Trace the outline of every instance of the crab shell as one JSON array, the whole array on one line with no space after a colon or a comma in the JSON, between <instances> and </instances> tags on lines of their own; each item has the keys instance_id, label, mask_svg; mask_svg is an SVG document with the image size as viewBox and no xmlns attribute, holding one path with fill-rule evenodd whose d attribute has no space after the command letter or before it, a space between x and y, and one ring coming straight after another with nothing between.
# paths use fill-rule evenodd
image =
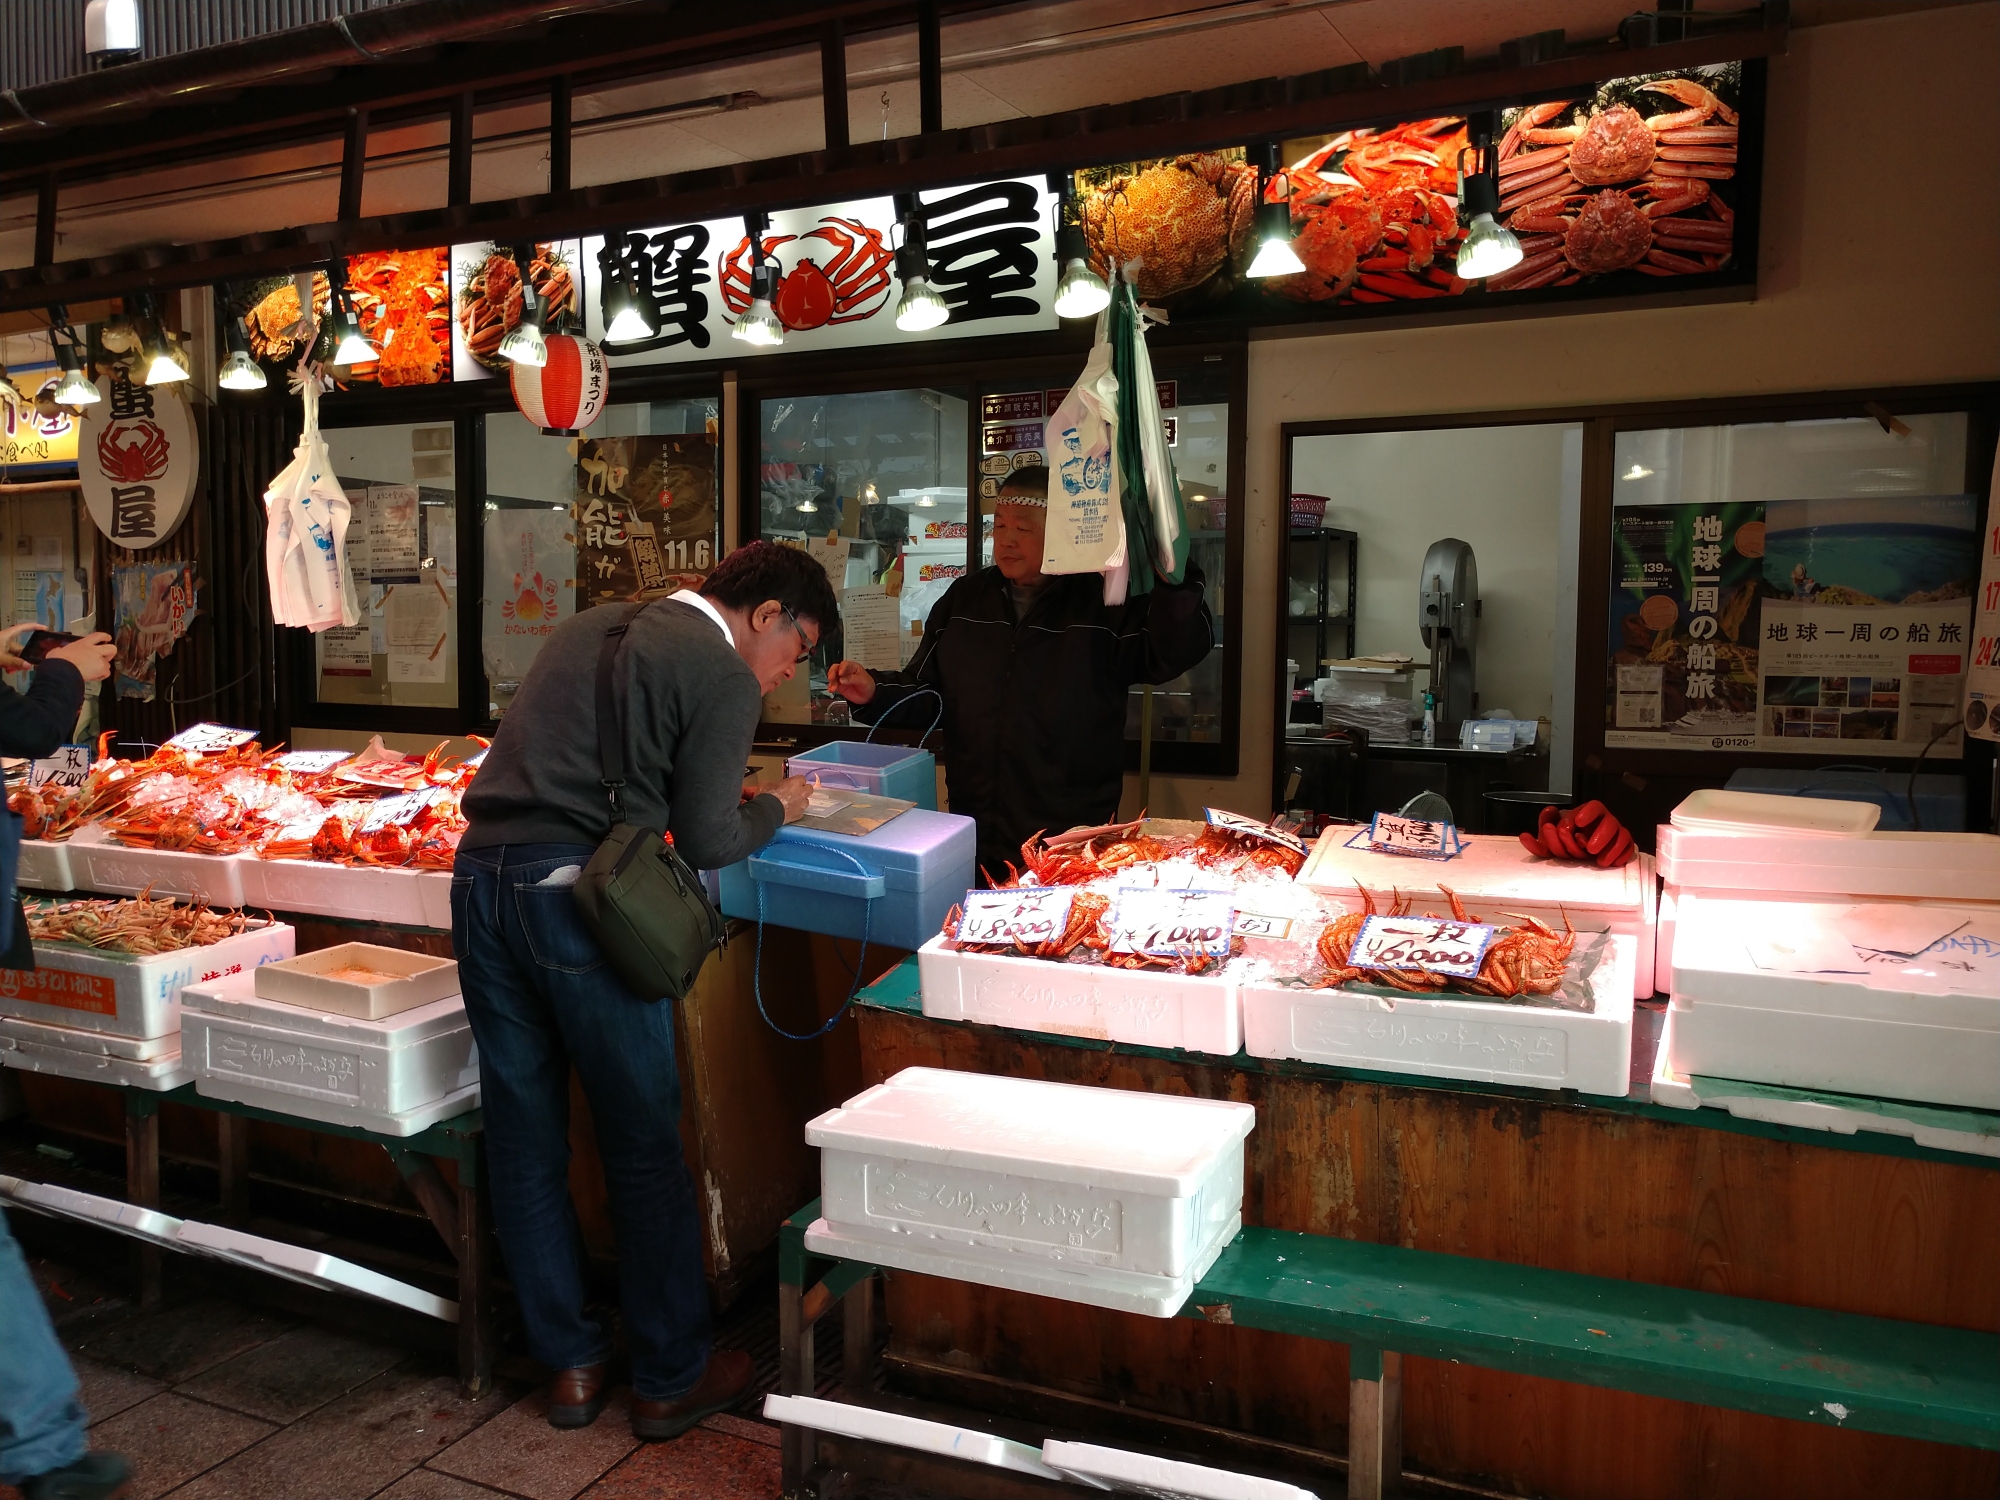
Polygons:
<instances>
[{"instance_id":1,"label":"crab shell","mask_svg":"<svg viewBox=\"0 0 2000 1500\"><path fill-rule=\"evenodd\" d=\"M1611 188L1595 194L1584 204L1565 232L1564 256L1576 271L1592 274L1619 270L1640 263L1653 243L1652 221L1636 206L1628 194Z\"/></svg>"},{"instance_id":2,"label":"crab shell","mask_svg":"<svg viewBox=\"0 0 2000 1500\"><path fill-rule=\"evenodd\" d=\"M1196 154L1116 180L1087 198L1082 207L1082 224L1093 264L1102 275L1112 263L1138 263L1136 289L1141 298L1164 299L1191 290L1210 280L1247 247L1256 205L1257 173L1253 167L1211 154Z\"/></svg>"},{"instance_id":3,"label":"crab shell","mask_svg":"<svg viewBox=\"0 0 2000 1500\"><path fill-rule=\"evenodd\" d=\"M1590 116L1571 150L1568 164L1571 175L1581 184L1596 186L1624 182L1644 176L1658 153L1655 136L1642 117L1629 106L1618 105Z\"/></svg>"}]
</instances>

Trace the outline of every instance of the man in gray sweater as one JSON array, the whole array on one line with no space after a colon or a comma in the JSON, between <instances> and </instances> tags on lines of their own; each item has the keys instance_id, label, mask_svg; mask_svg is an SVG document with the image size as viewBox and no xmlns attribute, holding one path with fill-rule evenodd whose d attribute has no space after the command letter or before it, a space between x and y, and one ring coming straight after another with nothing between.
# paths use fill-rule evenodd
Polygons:
<instances>
[{"instance_id":1,"label":"man in gray sweater","mask_svg":"<svg viewBox=\"0 0 2000 1500\"><path fill-rule=\"evenodd\" d=\"M595 681L601 644L631 607L603 605L558 626L529 671L463 804L469 820L452 880L453 938L469 1020L478 1046L494 1220L535 1358L556 1371L547 1413L554 1426L587 1426L602 1409L612 1333L586 1310L586 1263L567 1178L570 1068L578 1073L593 1116L617 1243L622 1321L631 1364L633 1431L643 1439L668 1439L743 1398L755 1376L747 1354L711 1350L699 1212L681 1147L672 1006L638 1000L613 973L576 907L572 887L612 821L597 751ZM614 690L624 726L626 815L631 823L669 832L683 857L700 869L742 860L805 810L808 787L795 777L746 799L742 781L764 695L794 675L838 612L827 574L806 552L757 541L726 557L700 588L651 603L634 615L614 659Z\"/></svg>"}]
</instances>

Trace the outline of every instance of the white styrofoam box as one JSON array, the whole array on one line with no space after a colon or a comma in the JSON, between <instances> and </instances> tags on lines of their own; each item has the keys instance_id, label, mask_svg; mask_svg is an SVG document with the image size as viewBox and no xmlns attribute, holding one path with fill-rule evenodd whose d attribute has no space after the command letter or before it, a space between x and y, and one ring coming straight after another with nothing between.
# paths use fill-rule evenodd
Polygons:
<instances>
[{"instance_id":1,"label":"white styrofoam box","mask_svg":"<svg viewBox=\"0 0 2000 1500\"><path fill-rule=\"evenodd\" d=\"M1076 1442L1049 1440L1042 1445L1042 1461L1066 1477L1160 1500L1317 1500L1310 1492L1288 1483L1150 1455Z\"/></svg>"},{"instance_id":2,"label":"white styrofoam box","mask_svg":"<svg viewBox=\"0 0 2000 1500\"><path fill-rule=\"evenodd\" d=\"M2000 835L1960 833L1886 832L1805 834L1791 829L1736 833L1661 825L1657 831L1661 879L1684 890L2000 902ZM1810 798L1775 798L1779 801L1812 802Z\"/></svg>"},{"instance_id":3,"label":"white styrofoam box","mask_svg":"<svg viewBox=\"0 0 2000 1500\"><path fill-rule=\"evenodd\" d=\"M1682 893L1678 901L1673 972L1671 1067L1675 1073L1982 1109L2000 1109L2000 977L1991 955L2000 952L2000 913L1990 906L1903 902L1909 910L1936 911L1965 925L1951 941L1968 945L1970 970L1952 969L1921 957L1859 973L1789 971L1758 966L1750 945L1797 932L1841 933L1852 930L1858 908L1853 903L1744 901Z\"/></svg>"},{"instance_id":4,"label":"white styrofoam box","mask_svg":"<svg viewBox=\"0 0 2000 1500\"><path fill-rule=\"evenodd\" d=\"M460 994L457 962L421 952L352 941L260 967L253 978L256 996L304 1009L379 1021Z\"/></svg>"},{"instance_id":5,"label":"white styrofoam box","mask_svg":"<svg viewBox=\"0 0 2000 1500\"><path fill-rule=\"evenodd\" d=\"M169 897L183 901L202 901L214 907L241 907L244 903L243 866L255 856L226 856L124 847L111 840L100 825L85 827L69 841L72 872L79 888L110 895L136 895L148 891L153 898Z\"/></svg>"},{"instance_id":6,"label":"white styrofoam box","mask_svg":"<svg viewBox=\"0 0 2000 1500\"><path fill-rule=\"evenodd\" d=\"M423 898L417 871L411 869L345 865L307 860L263 859L253 854L242 857L240 875L245 902L255 907L341 919L426 926L423 916Z\"/></svg>"},{"instance_id":7,"label":"white styrofoam box","mask_svg":"<svg viewBox=\"0 0 2000 1500\"><path fill-rule=\"evenodd\" d=\"M1929 1149L2000 1158L2000 1116L1827 1093L1675 1073L1670 1060L1675 1016L1668 1010L1651 1080L1651 1102L1678 1109L1721 1108L1734 1117L1844 1135L1863 1132L1901 1136Z\"/></svg>"},{"instance_id":8,"label":"white styrofoam box","mask_svg":"<svg viewBox=\"0 0 2000 1500\"><path fill-rule=\"evenodd\" d=\"M1296 879L1347 910L1361 910L1358 883L1386 910L1393 891L1413 898L1414 911L1450 915L1450 907L1439 886L1455 891L1469 912L1483 921L1503 924L1516 915L1531 915L1561 932L1565 919L1579 932L1608 931L1633 936L1637 945L1632 975L1635 999L1653 994L1653 950L1657 881L1651 857L1644 854L1615 870L1533 856L1515 836L1463 835L1465 851L1451 860L1427 860L1344 847L1354 828L1337 826L1323 833Z\"/></svg>"},{"instance_id":9,"label":"white styrofoam box","mask_svg":"<svg viewBox=\"0 0 2000 1500\"><path fill-rule=\"evenodd\" d=\"M1670 995L1672 987L1672 954L1678 914L1679 886L1663 882L1660 890L1657 911L1654 953L1654 992L1659 995Z\"/></svg>"},{"instance_id":10,"label":"white styrofoam box","mask_svg":"<svg viewBox=\"0 0 2000 1500\"><path fill-rule=\"evenodd\" d=\"M182 1030L184 1054L197 1072L197 1091L210 1095L212 1081L265 1091L268 1109L288 1110L293 1099L311 1099L328 1106L389 1116L419 1108L478 1083L476 1052L461 998L455 995L378 1021L316 1012L255 996L250 975L215 985L190 987L183 995Z\"/></svg>"},{"instance_id":11,"label":"white styrofoam box","mask_svg":"<svg viewBox=\"0 0 2000 1500\"><path fill-rule=\"evenodd\" d=\"M1346 989L1313 989L1254 983L1242 986L1246 1051L1255 1057L1292 1059L1330 1065L1622 1097L1629 1094L1634 1001L1631 969L1636 960L1636 938L1612 933L1607 951L1590 978L1594 1007L1590 1013L1470 996L1398 994L1394 998Z\"/></svg>"},{"instance_id":12,"label":"white styrofoam box","mask_svg":"<svg viewBox=\"0 0 2000 1500\"><path fill-rule=\"evenodd\" d=\"M409 1137L480 1106L480 1088L476 1082L406 1111L391 1113L331 1101L323 1097L280 1093L256 1082L230 1077L206 1077L195 1074L196 1091L206 1098L249 1105L265 1110L394 1137Z\"/></svg>"},{"instance_id":13,"label":"white styrofoam box","mask_svg":"<svg viewBox=\"0 0 2000 1500\"><path fill-rule=\"evenodd\" d=\"M1172 1277L1184 1275L1241 1209L1244 1140L1254 1125L1254 1109L1246 1104L912 1067L808 1123L807 1142L822 1149L822 1210L833 1224L863 1235L934 1242L938 1248L993 1250L1014 1257Z\"/></svg>"},{"instance_id":14,"label":"white styrofoam box","mask_svg":"<svg viewBox=\"0 0 2000 1500\"><path fill-rule=\"evenodd\" d=\"M150 1062L181 1050L178 1030L164 1037L138 1038L0 1015L0 1044L9 1039L133 1061Z\"/></svg>"},{"instance_id":15,"label":"white styrofoam box","mask_svg":"<svg viewBox=\"0 0 2000 1500\"><path fill-rule=\"evenodd\" d=\"M1234 981L1218 975L1190 976L1058 962L1021 956L949 950L941 933L918 950L924 1014L928 1017L1232 1056L1241 1046L1240 1007Z\"/></svg>"},{"instance_id":16,"label":"white styrofoam box","mask_svg":"<svg viewBox=\"0 0 2000 1500\"><path fill-rule=\"evenodd\" d=\"M430 929L449 932L452 927L451 894L452 871L422 870L416 876L421 905L421 925Z\"/></svg>"},{"instance_id":17,"label":"white styrofoam box","mask_svg":"<svg viewBox=\"0 0 2000 1500\"><path fill-rule=\"evenodd\" d=\"M76 1028L143 1039L177 1034L182 987L247 973L260 965L295 954L295 930L284 923L259 923L218 943L150 956L130 956L55 944L37 944L35 971L0 970L0 1014Z\"/></svg>"},{"instance_id":18,"label":"white styrofoam box","mask_svg":"<svg viewBox=\"0 0 2000 1500\"><path fill-rule=\"evenodd\" d=\"M146 1060L134 1060L10 1037L0 1039L0 1065L37 1073L155 1091L167 1091L193 1080L194 1070L177 1049Z\"/></svg>"},{"instance_id":19,"label":"white styrofoam box","mask_svg":"<svg viewBox=\"0 0 2000 1500\"><path fill-rule=\"evenodd\" d=\"M1232 1215L1221 1238L1196 1261L1185 1275L1172 1277L1068 1265L979 1247L955 1247L948 1242L864 1233L822 1217L806 1230L803 1243L809 1251L928 1275L1151 1317L1173 1318L1240 1227L1240 1213Z\"/></svg>"},{"instance_id":20,"label":"white styrofoam box","mask_svg":"<svg viewBox=\"0 0 2000 1500\"><path fill-rule=\"evenodd\" d=\"M1786 833L1810 836L1866 833L1876 827L1881 811L1879 805L1863 801L1804 797L1707 787L1694 792L1673 810L1670 818L1676 828L1727 833Z\"/></svg>"},{"instance_id":21,"label":"white styrofoam box","mask_svg":"<svg viewBox=\"0 0 2000 1500\"><path fill-rule=\"evenodd\" d=\"M815 1398L770 1394L764 1399L763 1414L767 1420L1018 1472L1059 1483L1066 1477L1043 1463L1040 1450L1033 1446L964 1427L846 1403ZM1091 1484L1096 1489L1108 1488L1102 1484Z\"/></svg>"},{"instance_id":22,"label":"white styrofoam box","mask_svg":"<svg viewBox=\"0 0 2000 1500\"><path fill-rule=\"evenodd\" d=\"M66 892L76 888L68 842L23 839L19 845L18 886L26 889L51 892Z\"/></svg>"}]
</instances>

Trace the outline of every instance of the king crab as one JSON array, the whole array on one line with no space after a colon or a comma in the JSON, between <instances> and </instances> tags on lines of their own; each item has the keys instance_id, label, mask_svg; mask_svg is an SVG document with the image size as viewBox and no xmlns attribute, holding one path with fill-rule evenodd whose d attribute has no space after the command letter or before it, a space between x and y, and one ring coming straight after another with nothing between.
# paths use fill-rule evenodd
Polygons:
<instances>
[{"instance_id":1,"label":"king crab","mask_svg":"<svg viewBox=\"0 0 2000 1500\"><path fill-rule=\"evenodd\" d=\"M762 249L768 257L787 243L793 245L791 267L783 273L772 301L772 310L788 330L800 331L870 318L884 305L891 289L890 269L895 261L881 231L850 219L828 216L804 235L766 235ZM722 299L731 313L739 316L751 306L750 243L747 236L723 258L717 275ZM824 264L801 253L809 240L832 246L834 253Z\"/></svg>"}]
</instances>

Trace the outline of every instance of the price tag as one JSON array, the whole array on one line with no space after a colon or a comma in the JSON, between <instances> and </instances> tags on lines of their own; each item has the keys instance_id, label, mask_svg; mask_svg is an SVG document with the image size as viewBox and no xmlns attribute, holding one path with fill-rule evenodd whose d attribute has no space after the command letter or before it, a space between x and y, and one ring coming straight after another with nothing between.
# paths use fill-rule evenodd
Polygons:
<instances>
[{"instance_id":1,"label":"price tag","mask_svg":"<svg viewBox=\"0 0 2000 1500\"><path fill-rule=\"evenodd\" d=\"M968 891L956 939L962 943L1033 945L1055 939L1066 930L1075 890L1069 887Z\"/></svg>"},{"instance_id":2,"label":"price tag","mask_svg":"<svg viewBox=\"0 0 2000 1500\"><path fill-rule=\"evenodd\" d=\"M323 773L352 759L353 752L341 750L313 750L309 751L293 751L280 755L273 763L278 769L302 775Z\"/></svg>"},{"instance_id":3,"label":"price tag","mask_svg":"<svg viewBox=\"0 0 2000 1500\"><path fill-rule=\"evenodd\" d=\"M1484 953L1496 930L1493 926L1433 918L1371 916L1365 919L1347 960L1352 967L1426 971L1465 978L1477 977Z\"/></svg>"},{"instance_id":4,"label":"price tag","mask_svg":"<svg viewBox=\"0 0 2000 1500\"><path fill-rule=\"evenodd\" d=\"M91 764L91 750L89 746L72 744L59 747L53 756L33 760L30 765L29 784L33 788L48 784L72 788L82 786L88 776Z\"/></svg>"},{"instance_id":5,"label":"price tag","mask_svg":"<svg viewBox=\"0 0 2000 1500\"><path fill-rule=\"evenodd\" d=\"M429 805L435 794L432 789L383 798L373 804L360 825L357 833L371 833L390 827L408 827Z\"/></svg>"},{"instance_id":6,"label":"price tag","mask_svg":"<svg viewBox=\"0 0 2000 1500\"><path fill-rule=\"evenodd\" d=\"M257 731L232 728L211 723L203 723L177 734L165 742L164 748L174 748L189 752L206 754L230 750L251 742L257 737Z\"/></svg>"},{"instance_id":7,"label":"price tag","mask_svg":"<svg viewBox=\"0 0 2000 1500\"><path fill-rule=\"evenodd\" d=\"M1369 845L1379 852L1407 856L1437 859L1449 859L1462 852L1462 843L1454 824L1409 818L1394 814L1377 812L1369 833Z\"/></svg>"},{"instance_id":8,"label":"price tag","mask_svg":"<svg viewBox=\"0 0 2000 1500\"><path fill-rule=\"evenodd\" d=\"M1228 954L1232 932L1232 891L1226 889L1174 890L1151 888L1120 888L1110 916L1111 952L1171 956L1196 953L1220 957Z\"/></svg>"},{"instance_id":9,"label":"price tag","mask_svg":"<svg viewBox=\"0 0 2000 1500\"><path fill-rule=\"evenodd\" d=\"M1258 820L1225 810L1211 807L1205 809L1207 821L1211 826L1282 846L1303 855L1307 852L1305 844L1296 836L1277 830Z\"/></svg>"},{"instance_id":10,"label":"price tag","mask_svg":"<svg viewBox=\"0 0 2000 1500\"><path fill-rule=\"evenodd\" d=\"M1289 937L1294 924L1292 918L1242 910L1238 910L1234 915L1233 930L1235 935L1273 940L1282 940Z\"/></svg>"}]
</instances>

